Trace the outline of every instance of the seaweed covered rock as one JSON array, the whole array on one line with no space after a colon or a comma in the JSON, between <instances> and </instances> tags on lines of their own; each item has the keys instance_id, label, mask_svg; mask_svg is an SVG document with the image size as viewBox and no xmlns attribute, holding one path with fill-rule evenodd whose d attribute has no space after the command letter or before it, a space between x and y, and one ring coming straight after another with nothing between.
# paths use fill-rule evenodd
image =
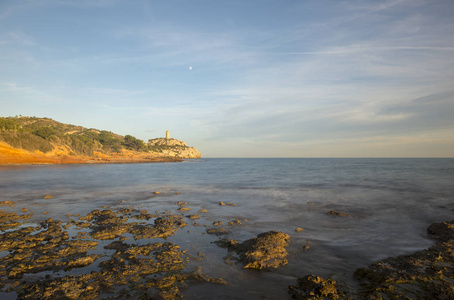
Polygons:
<instances>
[{"instance_id":1,"label":"seaweed covered rock","mask_svg":"<svg viewBox=\"0 0 454 300\"><path fill-rule=\"evenodd\" d=\"M257 238L247 240L240 244L234 240L228 240L221 244L221 246L225 246L232 250L237 252L245 268L249 268L262 270L263 269L268 270L276 268L281 265L285 265L288 263L287 258L288 253L286 249L289 244L290 236L282 232L270 231L258 235Z\"/></svg>"},{"instance_id":2,"label":"seaweed covered rock","mask_svg":"<svg viewBox=\"0 0 454 300\"><path fill-rule=\"evenodd\" d=\"M181 299L183 295L181 289L193 283L202 282L216 284L226 284L222 278L212 278L202 273L201 268L194 272L188 263L193 257L178 245L168 242L158 242L153 238L165 238L173 234L186 224L181 216L163 214L153 220L146 218L141 223L128 221L137 217L149 215L145 212L126 208L117 210L95 210L80 218L78 222L70 220L67 224L49 218L31 226L17 226L5 232L0 232L0 251L3 252L0 258L0 292L15 292L18 299L42 299L46 300L67 299ZM138 245L124 242L131 238L120 236L125 233L136 239L151 239ZM17 214L4 215L6 223L18 219ZM115 239L101 249L97 249L111 239ZM91 229L90 235L79 230ZM73 269L79 269L71 274L65 273ZM80 240L84 236L89 240Z\"/></svg>"},{"instance_id":3,"label":"seaweed covered rock","mask_svg":"<svg viewBox=\"0 0 454 300\"><path fill-rule=\"evenodd\" d=\"M345 287L334 280L330 279L325 279L321 277L313 275L308 275L304 277L297 279L297 286L289 286L289 291L292 296L292 299L304 300L333 299L350 299L347 295L347 290Z\"/></svg>"}]
</instances>

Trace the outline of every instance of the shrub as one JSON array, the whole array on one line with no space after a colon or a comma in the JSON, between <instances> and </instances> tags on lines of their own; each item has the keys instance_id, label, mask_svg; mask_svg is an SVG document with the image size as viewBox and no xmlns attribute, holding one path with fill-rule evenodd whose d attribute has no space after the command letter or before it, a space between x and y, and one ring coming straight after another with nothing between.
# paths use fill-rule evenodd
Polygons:
<instances>
[{"instance_id":1,"label":"shrub","mask_svg":"<svg viewBox=\"0 0 454 300\"><path fill-rule=\"evenodd\" d=\"M136 138L130 135L126 135L122 144L127 148L132 150L145 151L147 150L147 147L142 140Z\"/></svg>"},{"instance_id":2,"label":"shrub","mask_svg":"<svg viewBox=\"0 0 454 300\"><path fill-rule=\"evenodd\" d=\"M44 139L46 139L51 136L57 134L57 130L55 130L55 128L51 126L46 126L48 127L40 127L32 132L35 135L40 137Z\"/></svg>"},{"instance_id":3,"label":"shrub","mask_svg":"<svg viewBox=\"0 0 454 300\"><path fill-rule=\"evenodd\" d=\"M44 153L53 150L53 147L51 143L37 136L27 132L19 132L8 131L0 133L0 139L15 148L20 148L29 151L33 151L38 150Z\"/></svg>"},{"instance_id":4,"label":"shrub","mask_svg":"<svg viewBox=\"0 0 454 300\"><path fill-rule=\"evenodd\" d=\"M12 119L10 118L0 118L0 131L16 130L20 129L20 124Z\"/></svg>"}]
</instances>

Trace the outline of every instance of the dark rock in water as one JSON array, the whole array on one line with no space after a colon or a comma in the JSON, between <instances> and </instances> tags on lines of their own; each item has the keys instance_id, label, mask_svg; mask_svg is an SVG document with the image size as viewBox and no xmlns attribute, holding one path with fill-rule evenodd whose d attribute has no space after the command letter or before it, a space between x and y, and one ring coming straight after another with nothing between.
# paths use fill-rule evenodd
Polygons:
<instances>
[{"instance_id":1,"label":"dark rock in water","mask_svg":"<svg viewBox=\"0 0 454 300\"><path fill-rule=\"evenodd\" d=\"M217 227L215 228L211 228L207 230L207 233L210 234L222 235L230 233L230 230L226 229L228 228L221 227Z\"/></svg>"},{"instance_id":2,"label":"dark rock in water","mask_svg":"<svg viewBox=\"0 0 454 300\"><path fill-rule=\"evenodd\" d=\"M334 280L330 279L326 279L326 280L321 277L313 275L309 275L297 279L297 286L289 286L289 291L292 295L292 299L298 299L302 300L311 299L350 299L347 295L347 289L340 284Z\"/></svg>"},{"instance_id":3,"label":"dark rock in water","mask_svg":"<svg viewBox=\"0 0 454 300\"><path fill-rule=\"evenodd\" d=\"M454 219L453 221L438 223L434 223L430 225L427 229L427 232L433 236L436 240L444 242L446 241L453 240L454 238Z\"/></svg>"},{"instance_id":4,"label":"dark rock in water","mask_svg":"<svg viewBox=\"0 0 454 300\"><path fill-rule=\"evenodd\" d=\"M338 216L347 217L351 217L351 215L346 213L339 212L332 210L327 213L329 215Z\"/></svg>"},{"instance_id":5,"label":"dark rock in water","mask_svg":"<svg viewBox=\"0 0 454 300\"><path fill-rule=\"evenodd\" d=\"M286 248L289 244L290 236L281 232L269 231L258 235L257 238L247 240L240 244L236 241L232 240L227 240L225 244L230 250L234 250L239 254L240 258L244 265L244 268L263 269L267 270L276 268L282 265L288 264L287 257L288 254Z\"/></svg>"}]
</instances>

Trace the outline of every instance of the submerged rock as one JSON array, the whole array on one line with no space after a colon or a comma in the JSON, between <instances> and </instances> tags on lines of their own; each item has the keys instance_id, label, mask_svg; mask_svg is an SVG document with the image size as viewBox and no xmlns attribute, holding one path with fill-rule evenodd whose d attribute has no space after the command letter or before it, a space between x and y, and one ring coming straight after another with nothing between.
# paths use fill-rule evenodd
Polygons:
<instances>
[{"instance_id":1,"label":"submerged rock","mask_svg":"<svg viewBox=\"0 0 454 300\"><path fill-rule=\"evenodd\" d=\"M439 241L446 241L454 239L454 221L448 221L450 222L435 223L431 224L427 229L427 232Z\"/></svg>"},{"instance_id":2,"label":"submerged rock","mask_svg":"<svg viewBox=\"0 0 454 300\"><path fill-rule=\"evenodd\" d=\"M222 227L217 227L208 229L207 230L206 232L209 234L224 235L230 233L230 230L226 228Z\"/></svg>"},{"instance_id":3,"label":"submerged rock","mask_svg":"<svg viewBox=\"0 0 454 300\"><path fill-rule=\"evenodd\" d=\"M350 214L339 212L332 210L327 213L329 215L336 216L349 217L353 217Z\"/></svg>"}]
</instances>

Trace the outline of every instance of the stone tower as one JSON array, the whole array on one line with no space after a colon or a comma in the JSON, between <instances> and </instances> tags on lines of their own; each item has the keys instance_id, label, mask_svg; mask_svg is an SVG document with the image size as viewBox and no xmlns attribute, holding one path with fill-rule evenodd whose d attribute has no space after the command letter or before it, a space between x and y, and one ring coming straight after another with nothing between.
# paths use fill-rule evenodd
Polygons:
<instances>
[{"instance_id":1,"label":"stone tower","mask_svg":"<svg viewBox=\"0 0 454 300\"><path fill-rule=\"evenodd\" d=\"M170 139L169 130L166 130L166 139L169 140Z\"/></svg>"}]
</instances>

